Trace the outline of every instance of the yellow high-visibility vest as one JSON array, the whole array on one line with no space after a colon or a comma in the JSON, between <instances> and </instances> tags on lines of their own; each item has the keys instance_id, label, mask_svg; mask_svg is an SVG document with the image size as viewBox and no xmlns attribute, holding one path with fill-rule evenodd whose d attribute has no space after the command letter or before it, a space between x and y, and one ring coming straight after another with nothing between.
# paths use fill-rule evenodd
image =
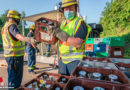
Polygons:
<instances>
[{"instance_id":1,"label":"yellow high-visibility vest","mask_svg":"<svg viewBox=\"0 0 130 90\"><path fill-rule=\"evenodd\" d=\"M84 48L84 44L86 43L83 43L81 48L79 49L74 48L76 47L71 46L66 42L60 42L59 45L60 56L62 60L63 63L66 64L70 63L71 62L76 60L80 60L85 56L87 55L84 55L84 50L85 52ZM75 35L77 31L80 26L80 25L83 20L84 19L78 18L80 17L75 17L73 20L66 25L65 26L66 22L65 20L61 25L60 29L62 30L71 36L74 37L74 35ZM86 40L87 39L89 34L91 30L91 27L90 26L86 24L88 32L86 36L85 42Z\"/></svg>"},{"instance_id":2,"label":"yellow high-visibility vest","mask_svg":"<svg viewBox=\"0 0 130 90\"><path fill-rule=\"evenodd\" d=\"M3 42L4 56L6 57L19 56L23 56L24 55L25 47L25 43L18 40L18 41L13 40L12 37L11 37L8 29L10 25L11 27L12 24L16 24L14 23L8 22L7 21L2 29L2 33L1 31Z\"/></svg>"}]
</instances>

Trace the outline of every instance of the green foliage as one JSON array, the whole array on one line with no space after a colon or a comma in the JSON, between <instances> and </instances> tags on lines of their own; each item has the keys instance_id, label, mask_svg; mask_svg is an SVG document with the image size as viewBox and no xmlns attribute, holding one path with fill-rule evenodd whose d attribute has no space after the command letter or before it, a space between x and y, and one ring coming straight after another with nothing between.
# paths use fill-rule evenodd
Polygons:
<instances>
[{"instance_id":1,"label":"green foliage","mask_svg":"<svg viewBox=\"0 0 130 90\"><path fill-rule=\"evenodd\" d=\"M108 2L106 3L106 7L105 7L103 12L102 10L102 18L101 16L100 21L99 23L103 25L103 28L104 30L100 36L103 37L107 37L118 36L125 37L126 44L126 48L127 50L125 51L128 53L130 53L130 49L127 48L129 48L130 48L130 0L113 0L112 2Z\"/></svg>"}]
</instances>

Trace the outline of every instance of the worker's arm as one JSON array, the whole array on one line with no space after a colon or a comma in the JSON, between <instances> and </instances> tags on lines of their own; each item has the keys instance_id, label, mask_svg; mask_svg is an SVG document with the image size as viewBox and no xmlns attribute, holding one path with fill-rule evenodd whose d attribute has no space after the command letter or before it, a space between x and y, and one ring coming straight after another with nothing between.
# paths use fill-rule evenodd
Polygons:
<instances>
[{"instance_id":1,"label":"worker's arm","mask_svg":"<svg viewBox=\"0 0 130 90\"><path fill-rule=\"evenodd\" d=\"M77 48L80 48L84 41L86 37L87 33L87 27L84 21L83 20L78 28L77 32L74 34L74 37L69 36L66 32L64 32L60 29L57 27L50 27L52 26L48 27L48 31L50 31L47 33L53 33L57 38L63 42L67 42L68 44Z\"/></svg>"},{"instance_id":2,"label":"worker's arm","mask_svg":"<svg viewBox=\"0 0 130 90\"><path fill-rule=\"evenodd\" d=\"M71 37L70 36L67 40L67 42L68 44L77 48L80 48L83 42L83 40L79 38Z\"/></svg>"},{"instance_id":3,"label":"worker's arm","mask_svg":"<svg viewBox=\"0 0 130 90\"><path fill-rule=\"evenodd\" d=\"M80 48L84 42L86 38L86 36L88 32L87 31L87 27L85 22L83 20L78 28L77 32L74 34L74 37L70 37L67 39L67 43L70 43L68 44L76 47L76 48Z\"/></svg>"},{"instance_id":4,"label":"worker's arm","mask_svg":"<svg viewBox=\"0 0 130 90\"><path fill-rule=\"evenodd\" d=\"M35 39L26 37L21 34L18 29L16 25L14 24L12 24L9 28L9 32L13 40L16 41L21 40L19 41L27 42L35 44L36 42L36 40Z\"/></svg>"},{"instance_id":5,"label":"worker's arm","mask_svg":"<svg viewBox=\"0 0 130 90\"><path fill-rule=\"evenodd\" d=\"M36 40L32 37L26 37L21 34L16 34L16 38L21 41L26 42L33 44L36 44Z\"/></svg>"}]
</instances>

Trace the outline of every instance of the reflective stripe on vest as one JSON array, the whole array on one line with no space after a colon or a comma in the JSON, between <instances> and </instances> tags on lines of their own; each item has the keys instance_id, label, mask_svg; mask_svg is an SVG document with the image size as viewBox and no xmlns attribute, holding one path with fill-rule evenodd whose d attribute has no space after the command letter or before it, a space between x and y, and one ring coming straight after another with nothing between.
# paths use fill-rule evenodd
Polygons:
<instances>
[{"instance_id":1,"label":"reflective stripe on vest","mask_svg":"<svg viewBox=\"0 0 130 90\"><path fill-rule=\"evenodd\" d=\"M4 55L5 57L18 56L23 56L24 55L25 47L25 43L18 40L19 41L14 41L10 35L9 32L8 27L9 29L9 25L10 26L15 23L7 22L6 23L3 28L2 33L3 45L4 51Z\"/></svg>"},{"instance_id":2,"label":"reflective stripe on vest","mask_svg":"<svg viewBox=\"0 0 130 90\"><path fill-rule=\"evenodd\" d=\"M61 42L63 43L59 43L59 49L62 60L63 63L66 64L67 64L73 61L77 60L81 60L82 59L84 55L83 56L84 51L84 47L83 49L84 45L83 44L81 48L77 50L75 47L71 46L68 46L70 45L66 42ZM81 23L81 21L84 21L78 17L76 17L76 18L69 23L70 24L65 25L66 23L66 21L62 23L64 24L61 25L61 30L62 30L71 36L73 36L73 38L78 29ZM87 34L86 38L87 40L87 36L88 36Z\"/></svg>"}]
</instances>

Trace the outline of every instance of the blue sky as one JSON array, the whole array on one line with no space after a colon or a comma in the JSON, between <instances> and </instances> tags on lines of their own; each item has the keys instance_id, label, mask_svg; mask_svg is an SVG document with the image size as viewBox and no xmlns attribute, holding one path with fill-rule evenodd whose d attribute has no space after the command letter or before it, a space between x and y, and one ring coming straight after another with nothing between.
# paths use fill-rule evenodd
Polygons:
<instances>
[{"instance_id":1,"label":"blue sky","mask_svg":"<svg viewBox=\"0 0 130 90\"><path fill-rule=\"evenodd\" d=\"M40 13L49 11L54 9L54 5L58 2L62 1L60 0L0 0L1 1L0 4L0 16L3 12L4 13L5 10L10 9L10 10L12 9L16 10L20 12L25 11L26 15L26 16L30 16L31 15ZM105 6L107 1L111 1L109 0L79 0L80 6L80 11L82 16L87 16L87 23L98 23L100 19L101 15L101 13L103 10ZM30 24L29 22L28 24Z\"/></svg>"}]
</instances>

